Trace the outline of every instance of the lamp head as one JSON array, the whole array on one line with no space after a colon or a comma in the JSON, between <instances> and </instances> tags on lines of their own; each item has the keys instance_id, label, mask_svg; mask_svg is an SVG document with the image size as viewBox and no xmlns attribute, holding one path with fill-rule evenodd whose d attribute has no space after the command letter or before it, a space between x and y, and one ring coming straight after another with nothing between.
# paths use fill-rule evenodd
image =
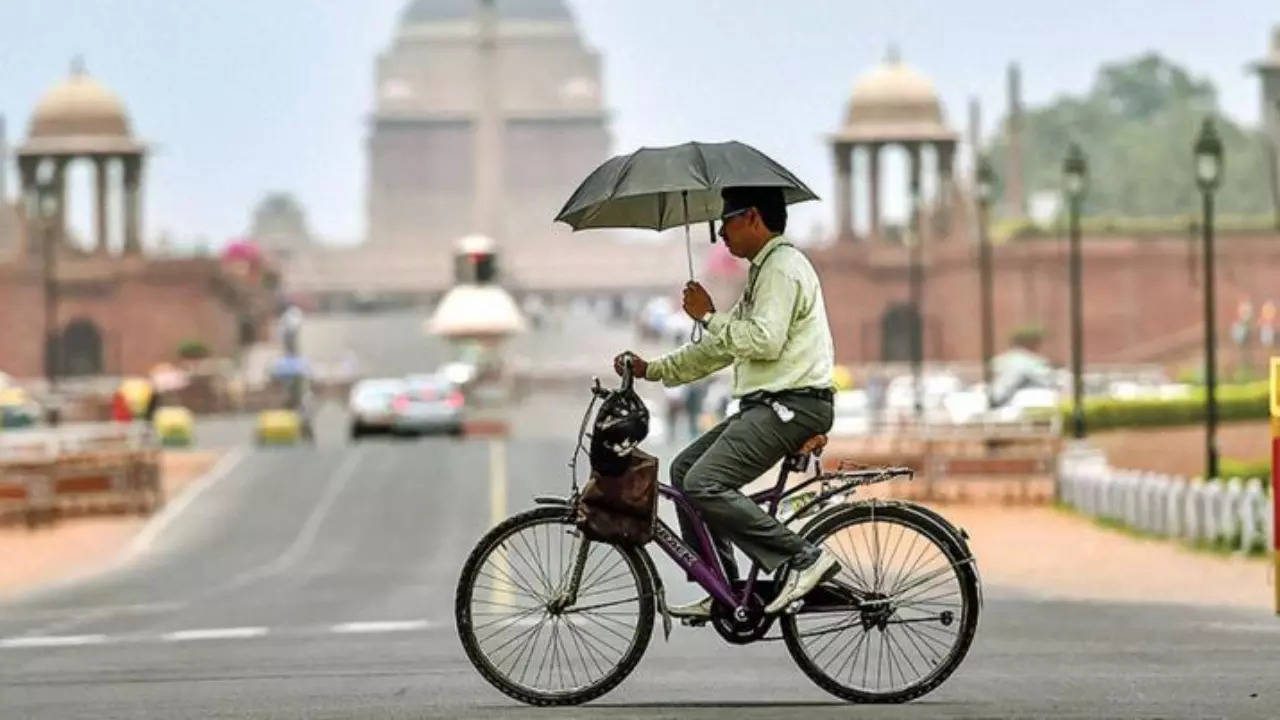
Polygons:
<instances>
[{"instance_id":1,"label":"lamp head","mask_svg":"<svg viewBox=\"0 0 1280 720\"><path fill-rule=\"evenodd\" d=\"M1220 185L1223 168L1223 147L1211 117L1207 117L1204 121L1194 146L1196 182L1203 192L1213 192Z\"/></svg>"},{"instance_id":2,"label":"lamp head","mask_svg":"<svg viewBox=\"0 0 1280 720\"><path fill-rule=\"evenodd\" d=\"M984 207L988 207L994 196L996 179L996 175L987 157L983 155L979 157L976 175L976 188L978 203Z\"/></svg>"},{"instance_id":3,"label":"lamp head","mask_svg":"<svg viewBox=\"0 0 1280 720\"><path fill-rule=\"evenodd\" d=\"M1087 161L1078 144L1073 142L1069 146L1067 154L1063 164L1063 171L1064 187L1067 194L1072 200L1078 200L1083 196L1087 186Z\"/></svg>"}]
</instances>

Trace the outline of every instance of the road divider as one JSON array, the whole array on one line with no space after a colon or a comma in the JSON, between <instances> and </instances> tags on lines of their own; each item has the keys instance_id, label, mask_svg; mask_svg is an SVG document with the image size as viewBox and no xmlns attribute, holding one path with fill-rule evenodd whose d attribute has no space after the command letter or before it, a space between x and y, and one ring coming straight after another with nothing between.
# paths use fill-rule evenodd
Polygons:
<instances>
[{"instance_id":1,"label":"road divider","mask_svg":"<svg viewBox=\"0 0 1280 720\"><path fill-rule=\"evenodd\" d=\"M71 427L63 431L19 431L0 438L0 521L19 519L32 526L53 522L59 518L76 515L110 513L149 513L160 507L164 500L160 474L159 451L147 444L142 434L132 426Z\"/></svg>"}]
</instances>

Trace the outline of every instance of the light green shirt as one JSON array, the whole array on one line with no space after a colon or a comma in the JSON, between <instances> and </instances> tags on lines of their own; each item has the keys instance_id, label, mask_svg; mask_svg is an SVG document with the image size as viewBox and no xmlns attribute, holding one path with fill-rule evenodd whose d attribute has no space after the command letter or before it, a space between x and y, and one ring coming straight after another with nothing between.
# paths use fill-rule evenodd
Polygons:
<instances>
[{"instance_id":1,"label":"light green shirt","mask_svg":"<svg viewBox=\"0 0 1280 720\"><path fill-rule=\"evenodd\" d=\"M771 239L752 259L744 296L727 312L716 312L709 318L706 335L698 343L689 343L649 363L646 378L671 386L692 382L732 364L734 369L733 394L736 398L756 390L775 391L808 387L833 387L834 348L818 276L805 255L779 235Z\"/></svg>"}]
</instances>

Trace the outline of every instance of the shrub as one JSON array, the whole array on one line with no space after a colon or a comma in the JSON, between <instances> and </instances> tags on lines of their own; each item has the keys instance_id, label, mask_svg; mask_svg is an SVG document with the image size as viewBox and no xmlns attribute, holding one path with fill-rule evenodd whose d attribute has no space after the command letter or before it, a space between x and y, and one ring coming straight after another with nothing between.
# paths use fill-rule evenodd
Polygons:
<instances>
[{"instance_id":1,"label":"shrub","mask_svg":"<svg viewBox=\"0 0 1280 720\"><path fill-rule=\"evenodd\" d=\"M207 358L210 354L208 346L202 341L194 339L188 339L180 342L177 351L180 358L192 360Z\"/></svg>"},{"instance_id":2,"label":"shrub","mask_svg":"<svg viewBox=\"0 0 1280 720\"><path fill-rule=\"evenodd\" d=\"M1271 465L1269 460L1265 459L1248 461L1231 458L1222 458L1219 462L1219 476L1223 478L1239 477L1244 478L1260 478L1268 482L1271 475Z\"/></svg>"},{"instance_id":3,"label":"shrub","mask_svg":"<svg viewBox=\"0 0 1280 720\"><path fill-rule=\"evenodd\" d=\"M1086 427L1091 431L1126 428L1163 427L1203 423L1205 415L1205 392L1203 387L1193 388L1190 395L1184 398L1166 399L1139 399L1123 400L1108 398L1086 399L1084 406ZM1218 417L1223 421L1266 419L1269 415L1269 389L1267 381L1219 386L1217 394ZM1071 408L1069 404L1062 408L1064 427L1071 426Z\"/></svg>"}]
</instances>

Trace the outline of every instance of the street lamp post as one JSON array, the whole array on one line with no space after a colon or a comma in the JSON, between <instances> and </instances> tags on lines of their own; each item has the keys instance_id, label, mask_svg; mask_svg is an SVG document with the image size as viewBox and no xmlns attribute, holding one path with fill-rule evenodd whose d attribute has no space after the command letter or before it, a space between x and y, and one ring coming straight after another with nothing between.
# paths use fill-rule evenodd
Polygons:
<instances>
[{"instance_id":1,"label":"street lamp post","mask_svg":"<svg viewBox=\"0 0 1280 720\"><path fill-rule=\"evenodd\" d=\"M979 156L976 178L976 187L979 212L977 218L979 249L979 266L982 336L982 375L986 392L988 409L994 408L993 370L992 361L994 353L994 328L992 287L991 249L988 228L989 209L994 194L995 174L986 156Z\"/></svg>"},{"instance_id":2,"label":"street lamp post","mask_svg":"<svg viewBox=\"0 0 1280 720\"><path fill-rule=\"evenodd\" d=\"M1087 165L1085 157L1078 145L1072 142L1063 164L1064 186L1069 208L1070 261L1069 268L1072 372L1073 384L1073 437L1078 440L1085 437L1085 426L1083 406L1083 322L1081 272L1080 210L1087 183Z\"/></svg>"},{"instance_id":3,"label":"street lamp post","mask_svg":"<svg viewBox=\"0 0 1280 720\"><path fill-rule=\"evenodd\" d=\"M1216 478L1218 474L1218 450L1216 437L1217 421L1216 384L1216 347L1214 241L1214 193L1221 182L1223 167L1223 148L1211 118L1205 118L1194 147L1196 181L1202 195L1203 206L1204 300L1205 346L1206 428L1206 478Z\"/></svg>"},{"instance_id":4,"label":"street lamp post","mask_svg":"<svg viewBox=\"0 0 1280 720\"><path fill-rule=\"evenodd\" d=\"M922 219L919 145L911 145L910 150L910 166L909 191L910 213L908 235L911 242L909 250L909 290L910 302L915 314L915 327L912 336L911 356L913 380L915 417L919 423L924 421L925 389L923 367L923 346L926 329L924 308L924 277L923 258L924 224Z\"/></svg>"}]
</instances>

